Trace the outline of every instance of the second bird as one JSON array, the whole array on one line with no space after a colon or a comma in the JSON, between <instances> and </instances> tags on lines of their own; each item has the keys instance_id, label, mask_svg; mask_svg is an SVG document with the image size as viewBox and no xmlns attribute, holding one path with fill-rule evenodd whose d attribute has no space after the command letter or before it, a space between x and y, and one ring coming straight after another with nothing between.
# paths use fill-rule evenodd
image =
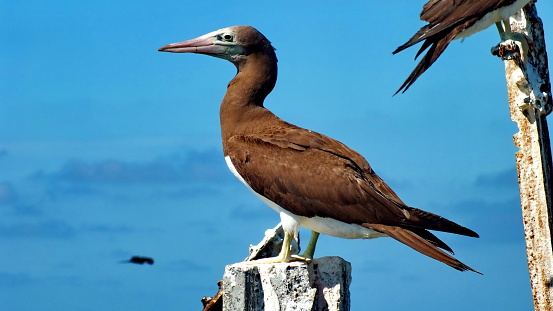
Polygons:
<instances>
[{"instance_id":1,"label":"second bird","mask_svg":"<svg viewBox=\"0 0 553 311\"><path fill-rule=\"evenodd\" d=\"M511 34L509 18L524 7L531 0L432 0L425 4L419 18L429 23L423 27L408 41L393 52L395 54L420 42L424 41L415 58L428 49L425 55L396 93L406 91L439 57L453 40L467 37L489 27L495 23L500 33L501 40L520 38Z\"/></svg>"}]
</instances>

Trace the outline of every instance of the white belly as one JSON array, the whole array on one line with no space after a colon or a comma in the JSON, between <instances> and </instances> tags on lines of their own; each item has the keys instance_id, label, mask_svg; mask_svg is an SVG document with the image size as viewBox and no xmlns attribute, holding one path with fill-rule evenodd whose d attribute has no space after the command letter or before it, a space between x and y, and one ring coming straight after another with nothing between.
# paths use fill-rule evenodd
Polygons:
<instances>
[{"instance_id":1,"label":"white belly","mask_svg":"<svg viewBox=\"0 0 553 311\"><path fill-rule=\"evenodd\" d=\"M509 17L513 15L520 10L527 4L531 1L529 0L518 0L510 6L488 13L480 20L473 25L457 35L455 39L464 38L483 30L500 21L509 19Z\"/></svg>"},{"instance_id":2,"label":"white belly","mask_svg":"<svg viewBox=\"0 0 553 311\"><path fill-rule=\"evenodd\" d=\"M386 235L371 229L355 224L350 224L336 220L337 219L316 216L311 218L292 214L275 203L254 191L237 171L234 166L229 156L225 156L225 160L232 173L258 197L265 203L280 214L282 226L285 231L292 233L296 236L300 225L307 228L320 233L336 237L351 239L367 239L379 237L385 237Z\"/></svg>"}]
</instances>

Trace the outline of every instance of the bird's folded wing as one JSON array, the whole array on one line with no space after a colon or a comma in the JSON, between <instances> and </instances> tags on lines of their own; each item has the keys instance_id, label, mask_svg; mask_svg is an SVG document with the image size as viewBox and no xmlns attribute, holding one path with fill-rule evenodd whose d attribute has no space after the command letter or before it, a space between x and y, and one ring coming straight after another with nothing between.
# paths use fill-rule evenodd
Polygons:
<instances>
[{"instance_id":1,"label":"bird's folded wing","mask_svg":"<svg viewBox=\"0 0 553 311\"><path fill-rule=\"evenodd\" d=\"M409 215L404 208L404 204L390 188L377 176L363 157L348 147L326 136L299 128L277 132L279 133L233 136L227 143L227 153L237 171L248 183L253 190L294 214L309 217L317 216L333 218L344 222L361 224L367 222L394 224L405 222Z\"/></svg>"},{"instance_id":2,"label":"bird's folded wing","mask_svg":"<svg viewBox=\"0 0 553 311\"><path fill-rule=\"evenodd\" d=\"M235 135L226 142L227 153L237 171L257 194L262 195L280 206L297 215L308 217L316 216L333 218L348 223L376 223L407 228L411 230L422 229L436 230L477 237L475 232L435 214L407 206L400 199L396 194L371 168L367 161L358 153L341 143L322 134L292 126L267 134Z\"/></svg>"},{"instance_id":3,"label":"bird's folded wing","mask_svg":"<svg viewBox=\"0 0 553 311\"><path fill-rule=\"evenodd\" d=\"M420 15L420 19L429 23L429 27L425 36L428 37L446 29L471 21L469 26L473 24L486 13L508 5L512 4L517 0L497 0L493 1L487 0L432 0L425 4Z\"/></svg>"},{"instance_id":4,"label":"bird's folded wing","mask_svg":"<svg viewBox=\"0 0 553 311\"><path fill-rule=\"evenodd\" d=\"M308 149L313 149L331 154L335 156L334 161L338 162L340 159L344 161L348 164L348 173L357 173L366 177L368 182L383 196L388 200L392 200L394 204L405 205L397 195L375 172L367 161L362 155L338 141L329 137L316 132L304 129L287 123L290 127L278 133L256 135L259 139L272 144L276 144L283 148L287 148L302 151Z\"/></svg>"}]
</instances>

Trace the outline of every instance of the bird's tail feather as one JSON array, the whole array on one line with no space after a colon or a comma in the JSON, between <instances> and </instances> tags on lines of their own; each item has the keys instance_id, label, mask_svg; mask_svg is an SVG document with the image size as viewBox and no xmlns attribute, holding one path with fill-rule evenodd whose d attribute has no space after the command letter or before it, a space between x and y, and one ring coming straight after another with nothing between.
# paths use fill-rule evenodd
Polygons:
<instances>
[{"instance_id":1,"label":"bird's tail feather","mask_svg":"<svg viewBox=\"0 0 553 311\"><path fill-rule=\"evenodd\" d=\"M431 232L421 228L409 228L408 230L412 231L414 233L427 241L444 250L452 254L454 254L453 250L444 242L437 237L432 233Z\"/></svg>"},{"instance_id":2,"label":"bird's tail feather","mask_svg":"<svg viewBox=\"0 0 553 311\"><path fill-rule=\"evenodd\" d=\"M437 49L437 44L432 44L429 50L404 82L398 90L393 94L395 95L400 92L404 93L404 92L408 90L411 85L429 68L442 53L445 48L449 42L440 50ZM417 55L417 56L422 52L422 48ZM424 44L426 45L427 40Z\"/></svg>"},{"instance_id":3,"label":"bird's tail feather","mask_svg":"<svg viewBox=\"0 0 553 311\"><path fill-rule=\"evenodd\" d=\"M462 28L459 27L459 29L455 28L443 38L427 38L423 44L421 48L416 55L416 59L424 50L429 49L422 59L394 95L400 92L404 93L438 58L442 54L449 44L455 37ZM401 51L399 47L394 53Z\"/></svg>"},{"instance_id":4,"label":"bird's tail feather","mask_svg":"<svg viewBox=\"0 0 553 311\"><path fill-rule=\"evenodd\" d=\"M469 270L477 273L482 274L461 262L438 248L436 244L428 241L410 230L394 226L389 226L378 224L363 224L364 227L368 227L383 233L403 243L417 251L432 258L442 262L458 270L463 271Z\"/></svg>"},{"instance_id":5,"label":"bird's tail feather","mask_svg":"<svg viewBox=\"0 0 553 311\"><path fill-rule=\"evenodd\" d=\"M415 225L411 228L408 223L402 224L400 226L407 228L410 230L415 231L416 228L423 228L429 230L433 230L457 234L478 238L480 236L472 230L458 224L441 216L415 208L410 208L407 211L413 216L411 216L415 221Z\"/></svg>"},{"instance_id":6,"label":"bird's tail feather","mask_svg":"<svg viewBox=\"0 0 553 311\"><path fill-rule=\"evenodd\" d=\"M426 39L429 38L424 35L428 32L429 27L428 25L423 27L405 43L397 48L392 53L392 54L396 54ZM419 55L423 49L421 47L421 51L419 51Z\"/></svg>"}]
</instances>

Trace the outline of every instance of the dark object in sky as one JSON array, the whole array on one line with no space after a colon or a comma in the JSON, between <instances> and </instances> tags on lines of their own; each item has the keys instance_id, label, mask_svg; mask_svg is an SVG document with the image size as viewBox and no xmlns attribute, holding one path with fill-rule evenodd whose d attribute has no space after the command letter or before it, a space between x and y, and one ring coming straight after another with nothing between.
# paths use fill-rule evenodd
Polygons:
<instances>
[{"instance_id":1,"label":"dark object in sky","mask_svg":"<svg viewBox=\"0 0 553 311\"><path fill-rule=\"evenodd\" d=\"M429 50L395 94L404 92L434 63L447 47L452 40L467 37L496 23L503 41L512 38L508 19L531 1L529 0L430 0L424 6L419 18L430 23L423 27L410 39L404 44L396 49L393 54L397 53L422 41L425 41L416 55L415 59L427 49ZM503 26L499 23L503 22Z\"/></svg>"},{"instance_id":2,"label":"dark object in sky","mask_svg":"<svg viewBox=\"0 0 553 311\"><path fill-rule=\"evenodd\" d=\"M238 72L229 84L220 108L220 119L224 153L227 164L234 175L275 211L279 212L285 234L280 254L276 257L261 259L249 262L256 263L287 262L296 259L310 260L291 255L290 247L292 238L297 235L300 225L327 235L349 239L362 238L391 237L424 254L461 271L469 270L477 272L444 251L452 253L452 249L428 230L436 230L474 237L478 237L477 233L437 215L406 205L395 193L373 170L369 164L360 154L334 139L283 121L263 106L264 101L275 85L277 78L277 57L271 43L259 32L251 26L235 26L218 30L191 40L167 45L158 50L167 52L204 54L228 60L237 67ZM316 243L316 239L311 239L308 250Z\"/></svg>"},{"instance_id":3,"label":"dark object in sky","mask_svg":"<svg viewBox=\"0 0 553 311\"><path fill-rule=\"evenodd\" d=\"M154 260L153 259L149 257L137 256L133 256L130 260L125 260L120 262L123 263L130 263L139 264L143 264L148 263L146 264L152 265L154 264Z\"/></svg>"}]
</instances>

